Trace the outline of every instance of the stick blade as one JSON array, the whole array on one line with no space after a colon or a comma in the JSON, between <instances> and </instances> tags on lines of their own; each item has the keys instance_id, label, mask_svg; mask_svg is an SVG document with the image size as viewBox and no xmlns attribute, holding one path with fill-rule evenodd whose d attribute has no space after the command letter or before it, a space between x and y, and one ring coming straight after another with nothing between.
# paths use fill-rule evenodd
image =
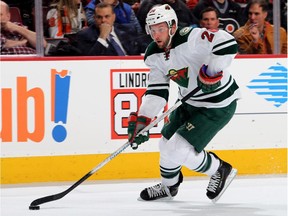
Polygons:
<instances>
[{"instance_id":1,"label":"stick blade","mask_svg":"<svg viewBox=\"0 0 288 216\"><path fill-rule=\"evenodd\" d=\"M40 206L36 205L30 205L29 208L29 210L40 210Z\"/></svg>"}]
</instances>

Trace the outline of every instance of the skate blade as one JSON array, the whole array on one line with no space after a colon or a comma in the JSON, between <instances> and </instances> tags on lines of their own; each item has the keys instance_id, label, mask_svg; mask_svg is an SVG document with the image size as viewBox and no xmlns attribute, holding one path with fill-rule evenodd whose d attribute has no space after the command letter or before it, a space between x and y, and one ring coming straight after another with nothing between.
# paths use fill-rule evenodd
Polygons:
<instances>
[{"instance_id":1,"label":"skate blade","mask_svg":"<svg viewBox=\"0 0 288 216\"><path fill-rule=\"evenodd\" d=\"M232 169L226 180L225 185L223 189L218 196L213 199L212 200L213 203L216 203L221 197L225 191L231 183L236 176L237 174L237 169L233 168Z\"/></svg>"},{"instance_id":2,"label":"skate blade","mask_svg":"<svg viewBox=\"0 0 288 216\"><path fill-rule=\"evenodd\" d=\"M153 202L151 201L156 202L160 202L171 201L175 198L173 197L166 197L154 200L145 200L140 197L137 198L138 201L149 202Z\"/></svg>"}]
</instances>

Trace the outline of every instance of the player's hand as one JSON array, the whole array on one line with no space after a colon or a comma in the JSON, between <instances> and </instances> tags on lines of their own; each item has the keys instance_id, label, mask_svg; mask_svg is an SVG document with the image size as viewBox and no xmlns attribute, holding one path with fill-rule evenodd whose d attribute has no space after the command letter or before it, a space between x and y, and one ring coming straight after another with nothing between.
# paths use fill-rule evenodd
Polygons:
<instances>
[{"instance_id":1,"label":"player's hand","mask_svg":"<svg viewBox=\"0 0 288 216\"><path fill-rule=\"evenodd\" d=\"M197 83L200 88L201 88L204 93L207 93L213 91L218 88L221 84L221 80L223 76L223 72L222 71L217 73L216 75L212 76L208 76L206 72L208 67L207 65L203 65L200 69L199 74L197 78Z\"/></svg>"},{"instance_id":2,"label":"player's hand","mask_svg":"<svg viewBox=\"0 0 288 216\"><path fill-rule=\"evenodd\" d=\"M135 112L131 112L128 121L128 139L131 145L132 149L137 149L139 145L149 140L149 131L145 132L144 134L138 135L137 136L138 132L139 132L148 125L150 124L151 120L150 118L143 116L137 116L139 115Z\"/></svg>"}]
</instances>

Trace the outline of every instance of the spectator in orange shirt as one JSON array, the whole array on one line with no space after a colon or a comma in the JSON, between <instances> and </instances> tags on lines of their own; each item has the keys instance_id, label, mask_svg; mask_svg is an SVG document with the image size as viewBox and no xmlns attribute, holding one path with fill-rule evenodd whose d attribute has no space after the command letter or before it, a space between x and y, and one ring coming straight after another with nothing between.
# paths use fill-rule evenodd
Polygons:
<instances>
[{"instance_id":1,"label":"spectator in orange shirt","mask_svg":"<svg viewBox=\"0 0 288 216\"><path fill-rule=\"evenodd\" d=\"M268 22L266 20L268 13L268 6L267 1L263 0L252 0L247 4L248 16L248 20L245 25L240 28L233 34L238 44L238 49L239 53L246 54L273 54L275 49L274 44L274 27ZM283 55L287 53L287 34L284 28L280 27L280 51Z\"/></svg>"}]
</instances>

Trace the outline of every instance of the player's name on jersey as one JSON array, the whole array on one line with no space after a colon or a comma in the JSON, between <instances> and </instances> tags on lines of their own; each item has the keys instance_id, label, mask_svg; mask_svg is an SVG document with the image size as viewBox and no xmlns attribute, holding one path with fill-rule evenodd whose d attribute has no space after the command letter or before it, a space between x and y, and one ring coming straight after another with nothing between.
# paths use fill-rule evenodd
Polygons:
<instances>
[{"instance_id":1,"label":"player's name on jersey","mask_svg":"<svg viewBox=\"0 0 288 216\"><path fill-rule=\"evenodd\" d=\"M118 73L113 73L113 89L118 89L141 88L145 88L147 87L148 73L149 72L116 72Z\"/></svg>"}]
</instances>

